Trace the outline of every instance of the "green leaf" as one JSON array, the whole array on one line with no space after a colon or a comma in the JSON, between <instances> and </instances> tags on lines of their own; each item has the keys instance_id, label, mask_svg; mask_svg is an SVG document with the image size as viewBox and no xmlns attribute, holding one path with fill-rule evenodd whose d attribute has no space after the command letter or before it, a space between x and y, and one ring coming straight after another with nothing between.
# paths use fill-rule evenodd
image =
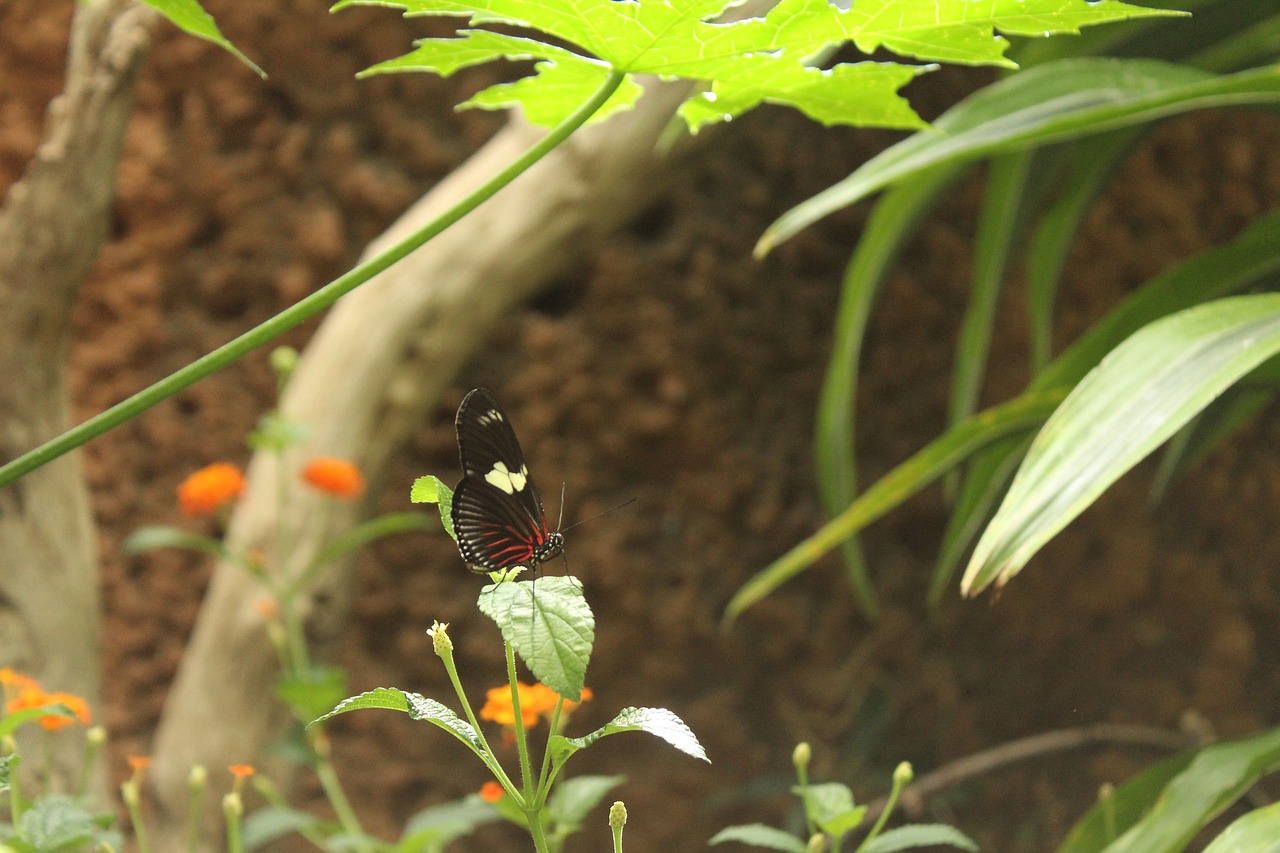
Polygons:
<instances>
[{"instance_id":1,"label":"green leaf","mask_svg":"<svg viewBox=\"0 0 1280 853\"><path fill-rule=\"evenodd\" d=\"M308 726L314 726L339 714L372 708L393 710L407 712L414 720L424 720L446 730L478 754L483 753L483 746L474 729L451 710L440 703L417 694L390 688L379 688L347 699L340 703L330 712L312 721Z\"/></svg>"},{"instance_id":2,"label":"green leaf","mask_svg":"<svg viewBox=\"0 0 1280 853\"><path fill-rule=\"evenodd\" d=\"M1098 853L1114 840L1116 836L1137 822L1157 800L1168 782L1184 770L1195 754L1188 751L1150 766L1116 786L1109 796L1101 797L1071 830L1056 853Z\"/></svg>"},{"instance_id":3,"label":"green leaf","mask_svg":"<svg viewBox=\"0 0 1280 853\"><path fill-rule=\"evenodd\" d=\"M311 430L309 425L296 422L281 416L273 410L261 416L256 429L247 436L246 441L251 450L274 453L279 453L302 444Z\"/></svg>"},{"instance_id":4,"label":"green leaf","mask_svg":"<svg viewBox=\"0 0 1280 853\"><path fill-rule=\"evenodd\" d=\"M261 77L265 79L266 75L264 71L251 61L223 37L212 17L208 15L196 0L141 0L146 4L155 9L181 29L190 34L208 41L226 50L239 59Z\"/></svg>"},{"instance_id":5,"label":"green leaf","mask_svg":"<svg viewBox=\"0 0 1280 853\"><path fill-rule=\"evenodd\" d=\"M793 105L825 124L866 124L910 128L924 125L896 91L927 66L886 63L841 63L827 70L810 67L815 58L850 40L865 54L883 47L916 59L1012 66L1002 55L1008 43L995 32L1037 34L1078 31L1079 26L1163 13L1108 0L993 0L979 5L963 0L862 0L845 10L825 0L781 0L763 15L721 23L712 22L733 3L728 0L676 0L654 3L583 0L399 0L344 0L334 6L377 5L402 9L407 16L446 15L468 18L469 26L502 25L547 34L549 41L464 28L457 39L424 39L411 54L371 68L369 74L417 70L444 74L494 59L536 59L535 76L486 90L464 105L491 108L519 105L530 119L542 124L557 124L589 92L596 90L609 70L705 82L681 111L693 130L707 122L731 119L763 102ZM592 121L633 104L642 90L631 80Z\"/></svg>"},{"instance_id":6,"label":"green leaf","mask_svg":"<svg viewBox=\"0 0 1280 853\"><path fill-rule=\"evenodd\" d=\"M337 560L347 554L382 538L406 532L426 530L431 526L429 516L418 512L406 512L383 515L360 524L348 530L320 551L311 563L308 572L314 571Z\"/></svg>"},{"instance_id":7,"label":"green leaf","mask_svg":"<svg viewBox=\"0 0 1280 853\"><path fill-rule=\"evenodd\" d=\"M840 543L906 500L981 448L1003 437L1033 428L1043 421L1062 398L1062 393L1025 394L1009 402L980 413L951 429L888 473L850 504L846 510L757 574L736 592L726 607L723 622L728 626L746 609L772 592Z\"/></svg>"},{"instance_id":8,"label":"green leaf","mask_svg":"<svg viewBox=\"0 0 1280 853\"><path fill-rule=\"evenodd\" d=\"M1275 398L1275 389L1242 388L1248 377L1240 385L1231 389L1194 419L1166 445L1167 451L1161 459L1151 487L1151 501L1158 502L1176 475L1194 466L1221 443L1229 439L1257 417Z\"/></svg>"},{"instance_id":9,"label":"green leaf","mask_svg":"<svg viewBox=\"0 0 1280 853\"><path fill-rule=\"evenodd\" d=\"M74 721L79 719L75 713L67 706L61 703L54 702L42 706L27 708L5 714L0 720L0 738L11 734L23 725L34 720L47 716L67 718Z\"/></svg>"},{"instance_id":10,"label":"green leaf","mask_svg":"<svg viewBox=\"0 0 1280 853\"><path fill-rule=\"evenodd\" d=\"M625 776L618 775L612 776L586 775L562 780L557 785L548 801L548 810L555 822L557 832L562 835L576 831L589 814L612 790L625 781Z\"/></svg>"},{"instance_id":11,"label":"green leaf","mask_svg":"<svg viewBox=\"0 0 1280 853\"><path fill-rule=\"evenodd\" d=\"M752 846L781 851L785 853L805 853L807 846L803 840L781 830L765 825L758 823L726 827L709 839L708 844L717 844L727 842L736 842Z\"/></svg>"},{"instance_id":12,"label":"green leaf","mask_svg":"<svg viewBox=\"0 0 1280 853\"><path fill-rule=\"evenodd\" d=\"M479 610L498 624L505 642L509 643L538 680L565 698L576 702L580 700L594 639L594 617L583 595L581 583L570 577L552 576L533 581L512 581L484 586L478 601Z\"/></svg>"},{"instance_id":13,"label":"green leaf","mask_svg":"<svg viewBox=\"0 0 1280 853\"><path fill-rule=\"evenodd\" d=\"M1280 803L1274 803L1266 807L1257 809L1237 819L1220 834L1204 849L1203 853L1277 853L1280 849Z\"/></svg>"},{"instance_id":14,"label":"green leaf","mask_svg":"<svg viewBox=\"0 0 1280 853\"><path fill-rule=\"evenodd\" d=\"M1002 585L1018 572L1039 548L1095 500L1112 483L1163 442L1241 376L1280 350L1280 296L1270 294L1223 299L1189 309L1151 324L1125 341L1079 384L1048 421L1032 445L1004 501L976 547L961 585L965 595L976 594L994 581Z\"/></svg>"},{"instance_id":15,"label":"green leaf","mask_svg":"<svg viewBox=\"0 0 1280 853\"><path fill-rule=\"evenodd\" d=\"M324 821L311 813L295 809L270 807L258 810L248 815L244 820L242 828L242 843L246 849L252 850L291 834L315 830L322 831L334 831L339 827L336 823Z\"/></svg>"},{"instance_id":16,"label":"green leaf","mask_svg":"<svg viewBox=\"0 0 1280 853\"><path fill-rule=\"evenodd\" d=\"M140 553L152 550L171 547L208 554L232 562L233 557L220 540L165 525L153 525L139 528L129 535L122 544L122 548L128 553Z\"/></svg>"},{"instance_id":17,"label":"green leaf","mask_svg":"<svg viewBox=\"0 0 1280 853\"><path fill-rule=\"evenodd\" d=\"M445 483L435 476L427 475L416 479L411 490L411 503L438 503L439 512L442 523L448 535L456 541L456 534L453 528L451 514L453 492Z\"/></svg>"},{"instance_id":18,"label":"green leaf","mask_svg":"<svg viewBox=\"0 0 1280 853\"><path fill-rule=\"evenodd\" d=\"M856 806L852 792L846 785L839 783L818 783L804 786L793 786L792 792L802 798L808 818L824 832L837 838L861 824L866 808Z\"/></svg>"},{"instance_id":19,"label":"green leaf","mask_svg":"<svg viewBox=\"0 0 1280 853\"><path fill-rule=\"evenodd\" d=\"M1280 729L1274 729L1252 738L1213 745L1200 750L1186 767L1170 781L1150 810L1106 849L1107 853L1172 853L1183 850L1200 829L1234 802L1262 776L1280 768Z\"/></svg>"},{"instance_id":20,"label":"green leaf","mask_svg":"<svg viewBox=\"0 0 1280 853\"><path fill-rule=\"evenodd\" d=\"M755 249L759 257L808 225L875 192L926 169L1136 125L1183 112L1215 106L1270 103L1280 100L1280 78L1270 66L1221 76L1153 60L1123 60L1085 58L1047 63L1011 76L979 91L940 117L931 130L918 133L874 157L843 180L785 213L767 229Z\"/></svg>"},{"instance_id":21,"label":"green leaf","mask_svg":"<svg viewBox=\"0 0 1280 853\"><path fill-rule=\"evenodd\" d=\"M314 665L311 670L303 674L281 674L276 684L275 691L278 698L291 709L297 719L305 723L325 713L326 709L333 708L347 691L346 672L343 668Z\"/></svg>"},{"instance_id":22,"label":"green leaf","mask_svg":"<svg viewBox=\"0 0 1280 853\"><path fill-rule=\"evenodd\" d=\"M498 809L475 794L471 794L461 800L430 807L415 814L407 821L403 834L393 849L407 853L417 853L421 851L442 851L451 841L471 833L478 827L501 819Z\"/></svg>"},{"instance_id":23,"label":"green leaf","mask_svg":"<svg viewBox=\"0 0 1280 853\"><path fill-rule=\"evenodd\" d=\"M16 770L20 762L19 754L15 753L11 753L6 755L0 756L0 794L10 789L12 775Z\"/></svg>"},{"instance_id":24,"label":"green leaf","mask_svg":"<svg viewBox=\"0 0 1280 853\"><path fill-rule=\"evenodd\" d=\"M666 709L628 707L619 712L611 722L584 737L571 739L560 736L553 737L549 745L558 768L575 752L591 745L603 737L621 732L636 731L646 732L662 739L686 754L710 763L703 748L693 733L678 716Z\"/></svg>"},{"instance_id":25,"label":"green leaf","mask_svg":"<svg viewBox=\"0 0 1280 853\"><path fill-rule=\"evenodd\" d=\"M96 815L88 811L72 797L60 794L50 794L39 797L22 815L18 827L19 836L39 853L51 853L79 848L84 845L106 842L118 849L120 838L118 833L105 830L100 826Z\"/></svg>"},{"instance_id":26,"label":"green leaf","mask_svg":"<svg viewBox=\"0 0 1280 853\"><path fill-rule=\"evenodd\" d=\"M956 828L941 824L920 824L900 827L883 832L862 847L860 853L889 853L914 848L944 845L977 852L979 846Z\"/></svg>"}]
</instances>

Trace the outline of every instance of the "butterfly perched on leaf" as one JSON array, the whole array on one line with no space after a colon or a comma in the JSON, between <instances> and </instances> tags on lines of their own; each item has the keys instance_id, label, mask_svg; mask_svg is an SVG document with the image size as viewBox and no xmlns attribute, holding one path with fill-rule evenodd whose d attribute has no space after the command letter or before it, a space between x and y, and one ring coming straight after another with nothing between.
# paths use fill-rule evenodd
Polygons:
<instances>
[{"instance_id":1,"label":"butterfly perched on leaf","mask_svg":"<svg viewBox=\"0 0 1280 853\"><path fill-rule=\"evenodd\" d=\"M534 570L542 563L562 553L564 541L560 532L549 532L542 505L529 474L521 448L508 418L486 389L476 389L467 394L458 411L455 423L463 476L454 493L450 515L460 553L470 569L478 573L504 571L519 567Z\"/></svg>"}]
</instances>

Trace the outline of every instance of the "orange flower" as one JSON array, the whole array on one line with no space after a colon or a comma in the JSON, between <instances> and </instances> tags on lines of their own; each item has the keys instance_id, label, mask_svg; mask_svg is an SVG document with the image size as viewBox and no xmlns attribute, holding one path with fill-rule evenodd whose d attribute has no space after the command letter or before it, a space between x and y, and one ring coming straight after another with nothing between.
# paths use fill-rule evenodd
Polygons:
<instances>
[{"instance_id":1,"label":"orange flower","mask_svg":"<svg viewBox=\"0 0 1280 853\"><path fill-rule=\"evenodd\" d=\"M24 690L32 689L39 690L39 683L34 679L9 668L1 668L0 673L0 683L6 697L15 698Z\"/></svg>"},{"instance_id":2,"label":"orange flower","mask_svg":"<svg viewBox=\"0 0 1280 853\"><path fill-rule=\"evenodd\" d=\"M529 685L517 681L522 724L527 728L537 723L540 716L549 720L560 698L559 694L545 685L540 683ZM480 717L507 726L513 726L515 721L509 685L489 689L486 694L486 703L480 712ZM566 700L562 710L562 715L580 704ZM589 688L583 688L582 701L587 701L592 697Z\"/></svg>"},{"instance_id":3,"label":"orange flower","mask_svg":"<svg viewBox=\"0 0 1280 853\"><path fill-rule=\"evenodd\" d=\"M505 795L505 791L501 784L495 780L490 780L483 785L479 792L480 797L487 802L492 803L498 802Z\"/></svg>"},{"instance_id":4,"label":"orange flower","mask_svg":"<svg viewBox=\"0 0 1280 853\"><path fill-rule=\"evenodd\" d=\"M29 687L20 691L16 698L7 703L7 712L12 713L31 708L43 708L51 705L60 704L66 706L73 714L74 718L57 715L46 715L39 718L39 724L48 731L55 731L77 721L86 726L91 722L91 713L85 700L73 694L62 692L47 693L38 687Z\"/></svg>"},{"instance_id":5,"label":"orange flower","mask_svg":"<svg viewBox=\"0 0 1280 853\"><path fill-rule=\"evenodd\" d=\"M350 461L328 457L319 457L308 463L302 471L302 479L313 488L340 498L353 498L358 496L364 491L365 485L358 468Z\"/></svg>"},{"instance_id":6,"label":"orange flower","mask_svg":"<svg viewBox=\"0 0 1280 853\"><path fill-rule=\"evenodd\" d=\"M256 772L254 767L250 765L231 765L227 768L232 774L238 778L246 778L252 776Z\"/></svg>"},{"instance_id":7,"label":"orange flower","mask_svg":"<svg viewBox=\"0 0 1280 853\"><path fill-rule=\"evenodd\" d=\"M279 605L275 599L269 596L264 596L255 603L255 609L258 614L265 621L270 621L279 617L280 613Z\"/></svg>"},{"instance_id":8,"label":"orange flower","mask_svg":"<svg viewBox=\"0 0 1280 853\"><path fill-rule=\"evenodd\" d=\"M178 487L178 498L183 513L190 516L213 514L218 507L238 496L245 487L244 477L238 469L228 463L216 463L205 467L187 477Z\"/></svg>"},{"instance_id":9,"label":"orange flower","mask_svg":"<svg viewBox=\"0 0 1280 853\"><path fill-rule=\"evenodd\" d=\"M128 755L127 761L131 769L136 772L147 769L151 764L151 760L148 756Z\"/></svg>"}]
</instances>

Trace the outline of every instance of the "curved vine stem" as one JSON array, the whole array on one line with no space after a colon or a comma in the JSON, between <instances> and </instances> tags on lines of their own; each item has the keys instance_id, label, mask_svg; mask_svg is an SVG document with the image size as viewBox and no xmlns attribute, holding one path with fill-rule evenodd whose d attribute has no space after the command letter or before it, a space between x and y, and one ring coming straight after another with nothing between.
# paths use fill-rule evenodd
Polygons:
<instances>
[{"instance_id":1,"label":"curved vine stem","mask_svg":"<svg viewBox=\"0 0 1280 853\"><path fill-rule=\"evenodd\" d=\"M624 72L612 71L593 95L538 142L456 205L390 249L358 266L266 321L161 380L84 422L0 467L0 488L127 421L302 323L333 304L336 300L385 270L441 233L487 200L567 139L608 101L624 79Z\"/></svg>"}]
</instances>

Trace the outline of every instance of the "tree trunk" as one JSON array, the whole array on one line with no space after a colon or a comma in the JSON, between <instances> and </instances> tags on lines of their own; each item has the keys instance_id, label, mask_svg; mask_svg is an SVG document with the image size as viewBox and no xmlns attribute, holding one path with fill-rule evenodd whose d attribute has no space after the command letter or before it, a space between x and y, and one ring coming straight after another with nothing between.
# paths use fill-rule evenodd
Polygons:
<instances>
[{"instance_id":1,"label":"tree trunk","mask_svg":"<svg viewBox=\"0 0 1280 853\"><path fill-rule=\"evenodd\" d=\"M126 0L79 3L74 17L65 90L50 106L45 139L21 180L12 186L0 214L0 412L0 457L9 460L67 429L71 422L65 375L69 345L70 313L79 287L105 238L118 160L138 72L149 42L148 28L155 14ZM99 610L96 541L85 482L77 454L53 462L0 493L0 661L38 679L46 689L72 692L84 697L95 711L100 711ZM84 745L66 733L51 739L50 785L67 791L79 773ZM43 765L38 732L26 731L20 739L28 785ZM93 785L105 792L105 773Z\"/></svg>"}]
</instances>

